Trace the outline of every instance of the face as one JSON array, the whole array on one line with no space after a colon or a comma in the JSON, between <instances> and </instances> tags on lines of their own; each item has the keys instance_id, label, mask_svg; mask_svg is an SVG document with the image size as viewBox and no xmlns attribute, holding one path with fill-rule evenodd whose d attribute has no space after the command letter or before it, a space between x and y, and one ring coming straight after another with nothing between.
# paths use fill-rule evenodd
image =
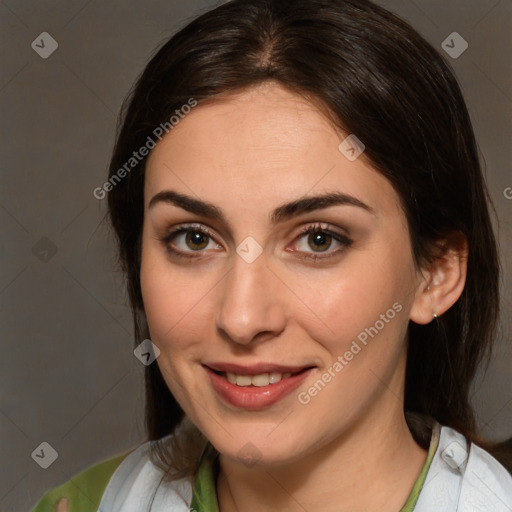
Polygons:
<instances>
[{"instance_id":1,"label":"face","mask_svg":"<svg viewBox=\"0 0 512 512\"><path fill-rule=\"evenodd\" d=\"M195 107L152 151L147 161L141 273L143 298L152 340L161 352L157 362L169 387L189 417L224 456L231 458L255 457L262 464L288 463L324 448L366 421L379 422L383 415L401 414L407 326L419 279L414 267L406 219L393 187L362 155L355 159L338 147L347 136L335 128L314 104L269 81L262 85Z\"/></svg>"}]
</instances>

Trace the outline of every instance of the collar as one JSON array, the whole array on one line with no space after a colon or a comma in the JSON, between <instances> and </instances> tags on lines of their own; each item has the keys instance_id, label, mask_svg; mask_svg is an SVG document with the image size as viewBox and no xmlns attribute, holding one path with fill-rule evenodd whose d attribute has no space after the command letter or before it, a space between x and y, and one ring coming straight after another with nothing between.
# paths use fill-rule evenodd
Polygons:
<instances>
[{"instance_id":1,"label":"collar","mask_svg":"<svg viewBox=\"0 0 512 512\"><path fill-rule=\"evenodd\" d=\"M488 453L477 446L469 443L463 435L448 427L442 427L436 422L433 427L427 460L402 512L454 512L473 512L477 511L510 512L512 501L512 477L504 467ZM208 443L202 455L193 485L189 478L166 482L164 473L152 463L148 454L151 442L146 442L126 457L111 477L98 508L98 512L166 512L218 512L215 481L218 470L217 451Z\"/></svg>"},{"instance_id":2,"label":"collar","mask_svg":"<svg viewBox=\"0 0 512 512\"><path fill-rule=\"evenodd\" d=\"M216 481L219 469L218 460L218 451L209 443L208 443L201 457L193 488L193 497L191 505L191 512L219 512L216 491ZM440 424L435 424L433 428L427 458L408 498L406 503L400 512L413 512L417 502L439 443L440 435Z\"/></svg>"}]
</instances>

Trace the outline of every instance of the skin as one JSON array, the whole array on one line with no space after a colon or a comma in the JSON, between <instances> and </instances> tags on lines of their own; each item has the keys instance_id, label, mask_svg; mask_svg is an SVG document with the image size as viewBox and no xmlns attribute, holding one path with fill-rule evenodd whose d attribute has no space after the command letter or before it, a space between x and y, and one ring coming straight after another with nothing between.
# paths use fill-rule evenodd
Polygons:
<instances>
[{"instance_id":1,"label":"skin","mask_svg":"<svg viewBox=\"0 0 512 512\"><path fill-rule=\"evenodd\" d=\"M161 350L157 362L167 383L187 415L221 453L217 491L220 510L361 512L369 510L396 512L404 505L428 454L415 443L404 419L403 404L408 320L424 324L446 311L459 297L464 285L467 247L459 240L427 270L414 267L407 222L395 190L363 155L351 162L337 147L347 135L333 125L315 104L270 81L198 106L153 148L147 162L141 273L142 292L152 340ZM215 361L251 364L263 361L279 364L317 366L300 388L272 406L256 411L241 410L224 402L215 392L201 363ZM360 332L376 323L397 302L403 309L305 406L297 400L298 393L309 389L349 348ZM352 205L338 205L298 215L272 225L269 213L285 202L328 192L344 192L372 207L374 214ZM225 213L226 223L190 213L174 204L160 202L149 208L150 199L168 189L213 203ZM181 234L171 242L162 240L180 223L198 223L209 228L213 235L200 251ZM320 223L330 231L347 235L353 243L345 247L334 239L318 252L311 235L300 235L300 228ZM255 239L264 252L249 264L235 250L248 235ZM249 442L259 457L255 464L246 465L238 452ZM196 259L179 258L168 251L169 244L187 254L200 254ZM332 254L342 248L334 257L314 261L300 256Z\"/></svg>"}]
</instances>

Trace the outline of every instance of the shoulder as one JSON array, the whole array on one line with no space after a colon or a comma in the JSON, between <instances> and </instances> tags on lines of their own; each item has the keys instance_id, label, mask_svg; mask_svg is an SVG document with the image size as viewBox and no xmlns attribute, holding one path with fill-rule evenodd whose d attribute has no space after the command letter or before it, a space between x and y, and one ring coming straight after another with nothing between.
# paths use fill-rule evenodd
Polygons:
<instances>
[{"instance_id":1,"label":"shoulder","mask_svg":"<svg viewBox=\"0 0 512 512\"><path fill-rule=\"evenodd\" d=\"M490 454L473 443L469 443L464 436L452 428L438 425L439 443L414 512L434 510L441 512L448 512L455 510L462 512L477 511L510 512L512 503L512 475Z\"/></svg>"},{"instance_id":2,"label":"shoulder","mask_svg":"<svg viewBox=\"0 0 512 512\"><path fill-rule=\"evenodd\" d=\"M467 506L472 505L474 510L476 505L481 505L481 510L506 511L512 510L512 475L490 454L475 444L471 444L465 475L461 498L461 502Z\"/></svg>"},{"instance_id":3,"label":"shoulder","mask_svg":"<svg viewBox=\"0 0 512 512\"><path fill-rule=\"evenodd\" d=\"M189 512L192 499L193 485L189 478L173 479L167 478L166 472L160 467L154 464L150 453L153 441L148 441L129 454L121 463L110 480L103 494L100 504L100 510L122 512L131 512L151 509L157 511L171 510L175 512ZM164 440L170 440L171 436L167 436Z\"/></svg>"},{"instance_id":4,"label":"shoulder","mask_svg":"<svg viewBox=\"0 0 512 512\"><path fill-rule=\"evenodd\" d=\"M131 452L131 450L124 453L100 462L88 468L75 476L63 484L45 493L32 510L32 512L54 512L58 501L62 498L67 498L69 503L69 512L83 512L96 511L109 481L116 470Z\"/></svg>"}]
</instances>

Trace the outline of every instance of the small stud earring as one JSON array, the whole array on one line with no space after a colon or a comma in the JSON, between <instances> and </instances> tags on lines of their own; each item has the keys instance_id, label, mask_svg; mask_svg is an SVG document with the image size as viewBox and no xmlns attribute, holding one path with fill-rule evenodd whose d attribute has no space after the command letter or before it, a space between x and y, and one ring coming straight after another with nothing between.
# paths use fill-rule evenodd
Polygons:
<instances>
[{"instance_id":1,"label":"small stud earring","mask_svg":"<svg viewBox=\"0 0 512 512\"><path fill-rule=\"evenodd\" d=\"M439 317L438 316L436 313L435 313L432 314L432 315L434 319Z\"/></svg>"}]
</instances>

